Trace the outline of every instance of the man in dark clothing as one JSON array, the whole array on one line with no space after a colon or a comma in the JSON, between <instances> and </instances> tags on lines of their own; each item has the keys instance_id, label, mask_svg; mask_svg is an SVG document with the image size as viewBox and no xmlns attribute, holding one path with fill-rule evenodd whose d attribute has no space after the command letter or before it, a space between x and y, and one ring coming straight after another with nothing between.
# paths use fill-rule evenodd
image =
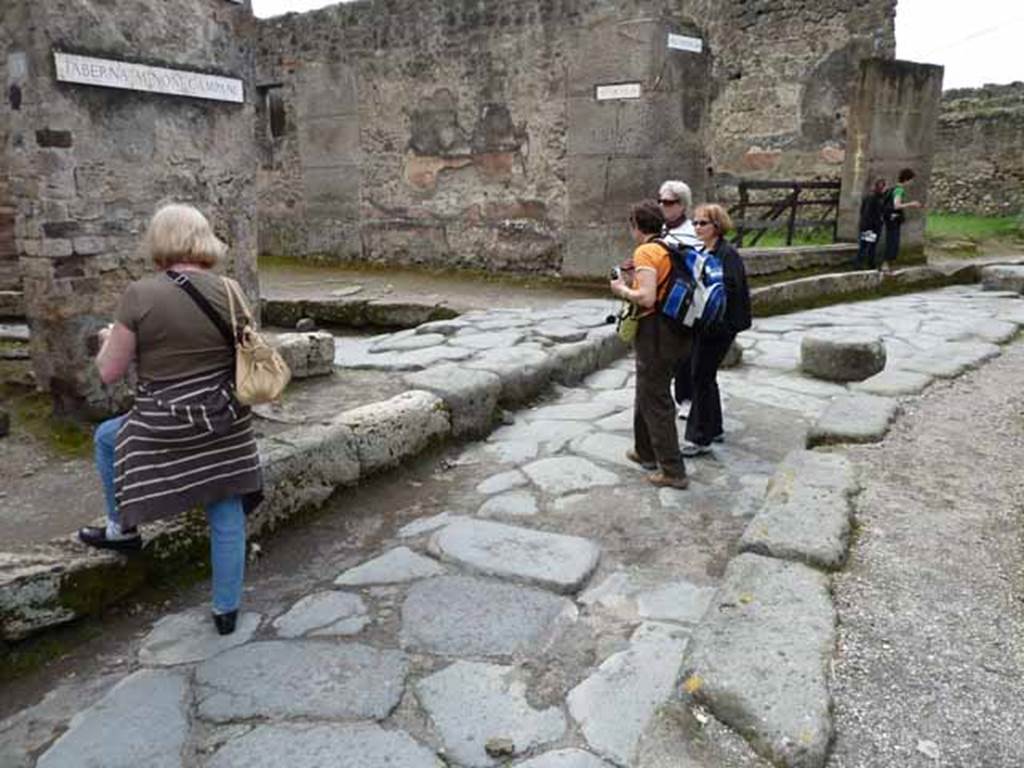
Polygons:
<instances>
[{"instance_id":1,"label":"man in dark clothing","mask_svg":"<svg viewBox=\"0 0 1024 768\"><path fill-rule=\"evenodd\" d=\"M861 268L874 269L876 249L883 225L883 209L886 193L886 179L879 178L875 182L872 192L863 198L860 209L859 230L859 248L854 263L855 268Z\"/></svg>"}]
</instances>

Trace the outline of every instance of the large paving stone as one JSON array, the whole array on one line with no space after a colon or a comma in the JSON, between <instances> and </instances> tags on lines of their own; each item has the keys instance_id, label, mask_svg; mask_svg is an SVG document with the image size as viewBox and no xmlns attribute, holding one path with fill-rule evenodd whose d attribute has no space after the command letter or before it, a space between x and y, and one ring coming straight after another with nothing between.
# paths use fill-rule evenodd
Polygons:
<instances>
[{"instance_id":1,"label":"large paving stone","mask_svg":"<svg viewBox=\"0 0 1024 768\"><path fill-rule=\"evenodd\" d=\"M402 696L408 664L405 654L392 650L379 650L356 643L341 644L319 641L269 641L246 645L224 653L203 663L196 670L196 696L199 716L206 720L225 721L253 718L347 718L382 719L392 711Z\"/></svg>"},{"instance_id":2,"label":"large paving stone","mask_svg":"<svg viewBox=\"0 0 1024 768\"><path fill-rule=\"evenodd\" d=\"M874 375L885 368L886 354L884 345L879 337L853 336L845 333L841 335L816 333L804 334L801 344L801 369L805 373L818 378L837 382L860 381Z\"/></svg>"},{"instance_id":3,"label":"large paving stone","mask_svg":"<svg viewBox=\"0 0 1024 768\"><path fill-rule=\"evenodd\" d=\"M896 396L918 394L933 382L933 377L925 373L903 370L897 368L883 371L865 380L851 385L851 390L882 396Z\"/></svg>"},{"instance_id":4,"label":"large paving stone","mask_svg":"<svg viewBox=\"0 0 1024 768\"><path fill-rule=\"evenodd\" d=\"M620 408L612 403L605 401L596 401L589 403L577 403L557 404L541 407L523 414L525 418L531 421L560 421L564 420L577 421L591 421L609 415Z\"/></svg>"},{"instance_id":5,"label":"large paving stone","mask_svg":"<svg viewBox=\"0 0 1024 768\"><path fill-rule=\"evenodd\" d=\"M279 637L288 638L300 637L313 630L319 630L317 634L331 635L355 634L362 630L368 622L367 609L361 598L357 595L339 591L328 590L307 595L295 603L292 608L272 623Z\"/></svg>"},{"instance_id":6,"label":"large paving stone","mask_svg":"<svg viewBox=\"0 0 1024 768\"><path fill-rule=\"evenodd\" d=\"M164 617L157 621L142 643L139 653L139 659L142 664L150 666L167 666L202 661L228 649L249 642L263 618L257 613L240 613L235 633L223 637L217 633L208 610L192 610Z\"/></svg>"},{"instance_id":7,"label":"large paving stone","mask_svg":"<svg viewBox=\"0 0 1024 768\"><path fill-rule=\"evenodd\" d=\"M497 761L486 753L487 742L494 739L508 740L514 756L560 738L565 731L566 721L558 706L540 710L531 707L526 698L526 686L518 677L515 667L464 661L457 661L448 667L421 680L415 686L416 695L442 739L447 754L460 764L474 768L496 765Z\"/></svg>"},{"instance_id":8,"label":"large paving stone","mask_svg":"<svg viewBox=\"0 0 1024 768\"><path fill-rule=\"evenodd\" d=\"M626 452L634 447L634 441L632 437L594 433L579 437L570 443L571 452L596 460L636 470L642 470L640 466L626 458ZM630 430L632 429L632 413L629 414Z\"/></svg>"},{"instance_id":9,"label":"large paving stone","mask_svg":"<svg viewBox=\"0 0 1024 768\"><path fill-rule=\"evenodd\" d=\"M825 569L837 569L845 562L851 529L851 513L849 497L853 490L852 471L844 457L805 450L799 457L784 465L770 482L764 503L741 537L739 550L783 559L794 560Z\"/></svg>"},{"instance_id":10,"label":"large paving stone","mask_svg":"<svg viewBox=\"0 0 1024 768\"><path fill-rule=\"evenodd\" d=\"M646 620L669 621L691 625L700 621L707 609L715 592L715 588L699 586L686 581L677 581L639 594L636 599L638 614Z\"/></svg>"},{"instance_id":11,"label":"large paving stone","mask_svg":"<svg viewBox=\"0 0 1024 768\"><path fill-rule=\"evenodd\" d=\"M578 749L570 748L548 752L533 758L517 764L515 768L613 768L610 764L585 751Z\"/></svg>"},{"instance_id":12,"label":"large paving stone","mask_svg":"<svg viewBox=\"0 0 1024 768\"><path fill-rule=\"evenodd\" d=\"M538 511L537 501L533 494L524 490L514 490L491 497L482 504L477 514L482 517L520 517L536 515Z\"/></svg>"},{"instance_id":13,"label":"large paving stone","mask_svg":"<svg viewBox=\"0 0 1024 768\"><path fill-rule=\"evenodd\" d=\"M584 383L587 388L598 390L617 390L624 386L629 376L627 371L615 369L605 369L592 374L585 379Z\"/></svg>"},{"instance_id":14,"label":"large paving stone","mask_svg":"<svg viewBox=\"0 0 1024 768\"><path fill-rule=\"evenodd\" d=\"M528 480L524 474L518 470L508 470L491 476L477 484L476 491L482 494L490 495L504 492L523 485L527 484Z\"/></svg>"},{"instance_id":15,"label":"large paving stone","mask_svg":"<svg viewBox=\"0 0 1024 768\"><path fill-rule=\"evenodd\" d=\"M122 680L92 707L75 715L64 734L38 759L37 768L140 768L182 768L181 755L189 736L186 696L188 692L188 683L184 675L168 670L140 670Z\"/></svg>"},{"instance_id":16,"label":"large paving stone","mask_svg":"<svg viewBox=\"0 0 1024 768\"><path fill-rule=\"evenodd\" d=\"M458 365L442 365L405 376L406 383L413 388L430 391L442 398L451 412L453 436L480 436L489 431L495 420L502 383L497 375L488 371L468 369Z\"/></svg>"},{"instance_id":17,"label":"large paving stone","mask_svg":"<svg viewBox=\"0 0 1024 768\"><path fill-rule=\"evenodd\" d=\"M577 610L571 601L542 590L465 576L444 576L418 582L411 587L402 608L401 643L406 648L452 656L475 656L490 657L539 652L561 633L562 628L577 619Z\"/></svg>"},{"instance_id":18,"label":"large paving stone","mask_svg":"<svg viewBox=\"0 0 1024 768\"><path fill-rule=\"evenodd\" d=\"M467 368L490 371L499 375L502 380L502 389L501 400L505 403L519 403L533 398L546 387L555 372L555 367L548 354L538 347L527 345L519 345L514 347L489 349L475 356L464 364Z\"/></svg>"},{"instance_id":19,"label":"large paving stone","mask_svg":"<svg viewBox=\"0 0 1024 768\"><path fill-rule=\"evenodd\" d=\"M1015 337L1019 331L1019 327L1017 323L994 319L984 319L969 323L965 329L967 333L988 342L999 344L1006 343Z\"/></svg>"},{"instance_id":20,"label":"large paving stone","mask_svg":"<svg viewBox=\"0 0 1024 768\"><path fill-rule=\"evenodd\" d=\"M524 334L519 332L479 332L467 329L459 332L448 339L448 343L455 346L464 347L475 350L506 349L513 347L524 338Z\"/></svg>"},{"instance_id":21,"label":"large paving stone","mask_svg":"<svg viewBox=\"0 0 1024 768\"><path fill-rule=\"evenodd\" d=\"M442 400L432 393L412 390L385 401L374 403L344 412L335 421L351 429L362 475L394 466L403 459L417 454L430 443L448 436L452 432L449 416Z\"/></svg>"},{"instance_id":22,"label":"large paving stone","mask_svg":"<svg viewBox=\"0 0 1024 768\"><path fill-rule=\"evenodd\" d=\"M835 614L829 591L829 577L805 565L748 554L740 554L729 563L720 588L703 622L694 630L689 652L684 662L684 688L699 702L709 707L716 717L744 736L759 754L779 765L795 768L819 768L824 765L833 729L827 673L835 644Z\"/></svg>"},{"instance_id":23,"label":"large paving stone","mask_svg":"<svg viewBox=\"0 0 1024 768\"><path fill-rule=\"evenodd\" d=\"M334 723L330 724L283 723L261 725L224 745L207 764L209 768L323 768L372 768L379 765L394 768L439 768L440 764L435 754L402 731L385 730L373 723Z\"/></svg>"},{"instance_id":24,"label":"large paving stone","mask_svg":"<svg viewBox=\"0 0 1024 768\"><path fill-rule=\"evenodd\" d=\"M415 333L401 336L397 334L382 339L370 345L370 352L401 352L433 347L444 343L447 337L439 333Z\"/></svg>"},{"instance_id":25,"label":"large paving stone","mask_svg":"<svg viewBox=\"0 0 1024 768\"><path fill-rule=\"evenodd\" d=\"M445 527L433 536L429 545L431 551L440 557L482 574L501 577L546 588L562 594L570 594L579 590L596 567L600 553L599 547L593 542L583 538L545 532L483 520L464 520Z\"/></svg>"},{"instance_id":26,"label":"large paving stone","mask_svg":"<svg viewBox=\"0 0 1024 768\"><path fill-rule=\"evenodd\" d=\"M439 575L443 573L445 569L432 559L418 554L405 546L396 548L346 571L337 577L334 583L338 586L365 586L369 585L401 583Z\"/></svg>"},{"instance_id":27,"label":"large paving stone","mask_svg":"<svg viewBox=\"0 0 1024 768\"><path fill-rule=\"evenodd\" d=\"M808 431L806 442L808 448L820 445L843 443L860 443L877 442L883 439L899 410L899 404L895 399L860 393L834 399L827 407Z\"/></svg>"},{"instance_id":28,"label":"large paving stone","mask_svg":"<svg viewBox=\"0 0 1024 768\"><path fill-rule=\"evenodd\" d=\"M668 700L678 679L680 661L687 644L686 632L660 624L648 623L640 626L631 639L629 648L606 659L594 673L571 691L567 699L569 710L592 750L621 766L633 766L640 738L659 706Z\"/></svg>"},{"instance_id":29,"label":"large paving stone","mask_svg":"<svg viewBox=\"0 0 1024 768\"><path fill-rule=\"evenodd\" d=\"M551 452L558 452L573 439L594 430L591 424L577 421L532 421L525 423L518 423L498 429L488 438L489 442L531 442L538 445Z\"/></svg>"},{"instance_id":30,"label":"large paving stone","mask_svg":"<svg viewBox=\"0 0 1024 768\"><path fill-rule=\"evenodd\" d=\"M588 460L576 457L551 457L538 460L524 466L523 471L533 483L546 493L559 495L579 491L589 490L597 486L616 485L619 481L618 475L597 466Z\"/></svg>"}]
</instances>

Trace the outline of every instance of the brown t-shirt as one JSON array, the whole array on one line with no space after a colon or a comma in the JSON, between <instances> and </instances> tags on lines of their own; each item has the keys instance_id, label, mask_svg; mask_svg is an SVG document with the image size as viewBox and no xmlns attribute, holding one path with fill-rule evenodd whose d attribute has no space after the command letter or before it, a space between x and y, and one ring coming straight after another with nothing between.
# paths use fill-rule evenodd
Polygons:
<instances>
[{"instance_id":1,"label":"brown t-shirt","mask_svg":"<svg viewBox=\"0 0 1024 768\"><path fill-rule=\"evenodd\" d=\"M177 379L234 365L234 352L215 325L188 294L162 272L133 282L123 294L115 319L136 335L136 360L139 379L145 381L159 381ZM193 284L230 325L230 316L225 289L219 275L206 271L190 270L185 273ZM236 314L240 312L236 304Z\"/></svg>"}]
</instances>

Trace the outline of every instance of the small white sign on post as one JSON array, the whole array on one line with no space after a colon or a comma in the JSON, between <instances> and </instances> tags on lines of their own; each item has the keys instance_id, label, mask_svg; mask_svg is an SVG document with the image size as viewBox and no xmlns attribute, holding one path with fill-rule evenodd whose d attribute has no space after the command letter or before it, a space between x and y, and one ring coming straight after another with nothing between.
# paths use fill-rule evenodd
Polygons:
<instances>
[{"instance_id":1,"label":"small white sign on post","mask_svg":"<svg viewBox=\"0 0 1024 768\"><path fill-rule=\"evenodd\" d=\"M699 53L703 52L703 42L701 38L690 37L678 34L669 33L667 41L668 48L671 49Z\"/></svg>"},{"instance_id":2,"label":"small white sign on post","mask_svg":"<svg viewBox=\"0 0 1024 768\"><path fill-rule=\"evenodd\" d=\"M607 85L600 85L596 86L596 97L597 101L623 99L638 99L641 95L641 83L626 83Z\"/></svg>"},{"instance_id":3,"label":"small white sign on post","mask_svg":"<svg viewBox=\"0 0 1024 768\"><path fill-rule=\"evenodd\" d=\"M244 101L243 83L241 79L206 74L192 71L171 69L121 61L54 52L57 81L81 84L240 103Z\"/></svg>"}]
</instances>

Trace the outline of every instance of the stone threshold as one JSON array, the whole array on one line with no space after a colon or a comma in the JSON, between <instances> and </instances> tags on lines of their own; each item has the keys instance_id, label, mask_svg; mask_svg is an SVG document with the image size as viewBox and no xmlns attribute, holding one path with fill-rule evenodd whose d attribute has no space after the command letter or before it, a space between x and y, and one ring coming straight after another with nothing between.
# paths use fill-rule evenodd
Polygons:
<instances>
[{"instance_id":1,"label":"stone threshold","mask_svg":"<svg viewBox=\"0 0 1024 768\"><path fill-rule=\"evenodd\" d=\"M487 434L494 427L499 407L518 404L541 395L555 383L571 385L624 355L627 350L609 325L597 325L583 332L584 339L563 343L553 342L532 351L529 359L490 366L485 362L458 375L460 365L436 366L406 377L408 390L388 400L345 411L329 421L302 425L260 440L266 499L248 520L250 540L268 535L295 515L320 508L336 490L395 467L432 446ZM203 515L197 512L145 527L143 553L131 556L89 550L71 535L20 552L0 552L0 642L17 641L98 612L130 594L157 576L193 568L208 556L208 532ZM607 309L609 302L581 302L588 314ZM509 314L495 311L497 322Z\"/></svg>"}]
</instances>

